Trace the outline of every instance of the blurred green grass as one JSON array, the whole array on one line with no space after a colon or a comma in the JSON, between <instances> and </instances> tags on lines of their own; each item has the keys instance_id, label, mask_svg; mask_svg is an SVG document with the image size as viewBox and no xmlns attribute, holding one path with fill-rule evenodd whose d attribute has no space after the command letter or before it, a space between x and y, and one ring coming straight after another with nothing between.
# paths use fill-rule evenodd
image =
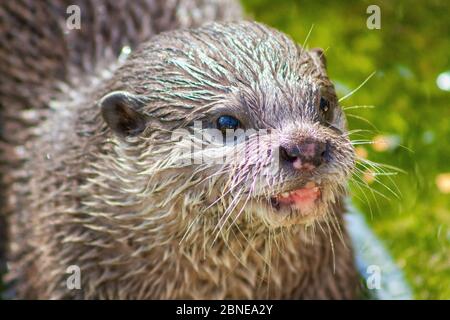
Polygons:
<instances>
[{"instance_id":1,"label":"blurred green grass","mask_svg":"<svg viewBox=\"0 0 450 320\"><path fill-rule=\"evenodd\" d=\"M439 89L435 81L439 74L446 71L450 72L450 1L411 2L407 1L350 1L242 0L249 17L284 31L301 45L313 25L312 31L307 43L307 47L321 47L327 50L328 71L335 84L340 98L357 87L375 70L376 75L348 99L341 102L342 106L372 105L376 108L348 109L350 129L372 130L360 136L356 135L352 139L372 139L378 135L393 135L402 145L383 152L375 151L372 145L362 145L369 159L401 168L406 172L393 176L380 178L381 182L393 190L397 186L401 194L399 200L379 183L374 182L369 186L387 196L388 200L378 194L372 195L369 190L362 191L356 186L351 187L355 204L367 215L369 222L391 252L396 262L404 271L417 299L450 299L450 194L441 192L436 183L438 174L450 172L450 92ZM381 8L381 30L369 30L366 26L366 8L374 3ZM358 118L363 117L372 124Z\"/></svg>"}]
</instances>

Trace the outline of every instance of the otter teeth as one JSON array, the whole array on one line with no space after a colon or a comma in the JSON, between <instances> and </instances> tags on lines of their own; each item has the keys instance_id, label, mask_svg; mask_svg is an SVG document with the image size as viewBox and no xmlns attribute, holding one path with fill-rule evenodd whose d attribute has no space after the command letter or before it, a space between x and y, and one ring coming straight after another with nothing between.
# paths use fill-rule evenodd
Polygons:
<instances>
[{"instance_id":1,"label":"otter teeth","mask_svg":"<svg viewBox=\"0 0 450 320\"><path fill-rule=\"evenodd\" d=\"M316 185L314 182L310 181L304 186L304 188L309 189L314 188Z\"/></svg>"},{"instance_id":2,"label":"otter teeth","mask_svg":"<svg viewBox=\"0 0 450 320\"><path fill-rule=\"evenodd\" d=\"M316 192L320 189L317 186L315 182L311 182L310 180L303 188L296 190L287 192L283 192L278 195L282 198L289 198L290 196L294 195L300 190L309 189L315 192Z\"/></svg>"}]
</instances>

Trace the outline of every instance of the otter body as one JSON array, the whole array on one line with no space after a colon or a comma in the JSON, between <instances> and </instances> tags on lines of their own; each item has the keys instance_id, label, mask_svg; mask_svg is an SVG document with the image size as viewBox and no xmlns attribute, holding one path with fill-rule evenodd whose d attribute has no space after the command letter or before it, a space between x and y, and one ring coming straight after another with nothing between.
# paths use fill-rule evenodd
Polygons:
<instances>
[{"instance_id":1,"label":"otter body","mask_svg":"<svg viewBox=\"0 0 450 320\"><path fill-rule=\"evenodd\" d=\"M9 271L6 278L19 298L46 299L182 299L255 299L276 298L337 299L358 297L359 287L351 248L342 219L345 184L354 162L353 150L345 132L345 119L337 103L332 83L327 79L322 51L305 51L281 33L258 23L244 22L208 23L198 29L199 21L240 19L239 7L228 1L179 1L177 8L154 1L144 1L117 9L106 1L94 9L81 1L90 17L87 24L94 32L63 34L64 27L44 29L42 44L38 41L34 50L26 49L24 61L14 62L2 72L6 80L0 87L0 100L5 118L3 152L9 214ZM185 145L172 137L177 129L189 131L196 120L208 128L219 126L231 118L243 129L270 129L276 138L276 145L261 138L262 155L251 161L244 156L220 164L178 161ZM47 10L56 25L60 25L65 1L37 6L36 11ZM55 57L41 47L47 44L46 37L58 34L67 46L56 46ZM6 6L0 10L0 17L26 17L32 13L23 7L19 10ZM67 285L73 265L80 269L81 288L74 289ZM255 154L253 135L249 135L250 144L230 145L237 153ZM279 167L264 175L261 169L276 160L274 149L282 151ZM149 38L126 59L117 59L125 45L132 48ZM24 74L32 51L42 64ZM189 7L197 5L194 17L176 15L184 6ZM126 28L114 30L114 18L125 22ZM229 153L230 144L213 150ZM110 31L105 33L103 23L113 26ZM93 13L102 8L105 15ZM23 33L38 32L33 28Z\"/></svg>"}]
</instances>

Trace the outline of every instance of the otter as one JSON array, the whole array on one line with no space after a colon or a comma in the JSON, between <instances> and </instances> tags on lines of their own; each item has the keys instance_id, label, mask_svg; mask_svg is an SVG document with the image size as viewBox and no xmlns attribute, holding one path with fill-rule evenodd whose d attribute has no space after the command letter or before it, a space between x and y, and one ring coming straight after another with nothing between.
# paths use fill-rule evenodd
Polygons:
<instances>
[{"instance_id":1,"label":"otter","mask_svg":"<svg viewBox=\"0 0 450 320\"><path fill-rule=\"evenodd\" d=\"M13 55L1 72L5 79L0 94L4 123L2 153L8 209L9 240L7 281L18 298L47 299L347 299L358 298L360 289L352 251L343 220L346 185L355 162L354 150L347 134L345 116L339 105L333 85L327 75L324 54L320 49L306 50L282 33L263 24L242 20L238 6L229 1L186 1L167 7L158 1L141 1L119 8L106 1L93 8L87 2L78 1L89 17L82 35L72 31L66 34L62 25L65 1L25 6L26 1L3 4L0 15L18 24L37 15L42 18L43 30L28 24L18 38L5 34L24 54L23 60ZM177 17L184 3L197 5L194 16L203 21ZM69 269L75 266L80 272L80 288L68 287ZM133 52L124 60L123 48L129 46ZM0 48L7 52L6 39L1 39ZM156 18L168 17L164 24ZM50 43L50 38L64 43Z\"/></svg>"}]
</instances>

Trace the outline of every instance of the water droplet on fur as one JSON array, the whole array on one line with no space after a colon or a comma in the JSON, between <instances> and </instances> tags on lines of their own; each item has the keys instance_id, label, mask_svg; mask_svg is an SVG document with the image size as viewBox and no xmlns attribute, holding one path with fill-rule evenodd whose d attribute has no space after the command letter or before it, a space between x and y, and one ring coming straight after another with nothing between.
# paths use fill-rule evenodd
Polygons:
<instances>
[{"instance_id":1,"label":"water droplet on fur","mask_svg":"<svg viewBox=\"0 0 450 320\"><path fill-rule=\"evenodd\" d=\"M132 51L130 47L129 46L126 46L122 47L122 48L118 59L120 63L123 63L127 59L131 52Z\"/></svg>"}]
</instances>

